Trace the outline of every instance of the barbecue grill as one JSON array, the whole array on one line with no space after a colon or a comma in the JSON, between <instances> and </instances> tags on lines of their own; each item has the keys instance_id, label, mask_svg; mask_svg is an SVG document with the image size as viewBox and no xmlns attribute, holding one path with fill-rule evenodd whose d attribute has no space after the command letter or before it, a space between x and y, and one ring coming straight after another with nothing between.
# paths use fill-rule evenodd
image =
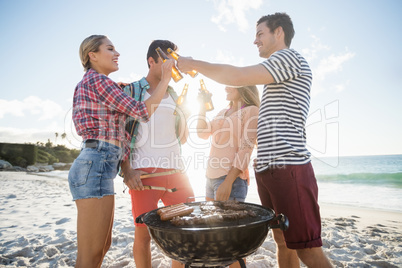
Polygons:
<instances>
[{"instance_id":1,"label":"barbecue grill","mask_svg":"<svg viewBox=\"0 0 402 268\"><path fill-rule=\"evenodd\" d=\"M156 209L137 217L135 221L146 224L154 241L163 253L169 257L182 263L187 267L225 267L239 260L241 267L246 267L243 261L244 258L253 253L259 248L265 239L270 228L279 228L285 231L289 225L286 215L281 214L276 216L273 210L256 204L239 202L247 210L253 211L257 216L228 221L205 224L178 226L173 225L170 221L161 221ZM202 214L200 207L204 202L193 202L185 204L194 208L193 214L198 215ZM214 201L215 206L220 206L220 201Z\"/></svg>"}]
</instances>

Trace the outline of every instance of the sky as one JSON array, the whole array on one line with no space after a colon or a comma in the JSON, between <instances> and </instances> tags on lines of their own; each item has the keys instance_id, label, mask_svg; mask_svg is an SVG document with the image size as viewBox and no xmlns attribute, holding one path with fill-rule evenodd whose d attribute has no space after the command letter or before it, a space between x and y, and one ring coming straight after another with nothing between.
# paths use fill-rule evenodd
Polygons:
<instances>
[{"instance_id":1,"label":"sky","mask_svg":"<svg viewBox=\"0 0 402 268\"><path fill-rule=\"evenodd\" d=\"M109 75L114 81L131 82L147 75L146 53L150 42L155 39L169 39L178 45L180 55L217 63L225 63L241 66L258 64L264 60L258 56L258 50L254 43L256 22L261 16L278 12L286 12L292 19L296 33L291 46L305 56L313 72L310 113L306 127L308 148L315 157L366 155L402 154L402 77L401 72L402 50L398 48L402 43L402 0L344 0L334 1L248 0L148 1L118 0L114 1L42 0L0 0L0 142L22 143L51 142L78 149L82 141L75 131L71 121L72 96L76 85L84 74L78 55L78 48L83 39L92 34L103 34L108 36L120 54L118 71ZM176 84L172 79L170 83L180 93L185 83L190 83L188 100L194 104L199 86L199 79L204 79L207 88L213 95L215 110L207 114L210 119L227 105L224 86L200 75L195 78L187 76ZM208 142L199 140L195 133L195 120L192 116L189 121L190 139L184 153L207 150ZM61 138L61 133L66 133L66 139ZM261 95L263 87L258 85Z\"/></svg>"}]
</instances>

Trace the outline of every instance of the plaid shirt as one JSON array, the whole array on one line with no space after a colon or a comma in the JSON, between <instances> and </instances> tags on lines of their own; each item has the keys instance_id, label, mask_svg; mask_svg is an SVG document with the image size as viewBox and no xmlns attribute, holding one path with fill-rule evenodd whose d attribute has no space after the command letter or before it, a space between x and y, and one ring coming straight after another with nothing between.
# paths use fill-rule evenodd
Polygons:
<instances>
[{"instance_id":1,"label":"plaid shirt","mask_svg":"<svg viewBox=\"0 0 402 268\"><path fill-rule=\"evenodd\" d=\"M130 150L129 146L130 136L125 130L126 121L128 116L146 122L149 118L148 112L144 102L139 102L125 94L120 88L119 85L106 76L98 73L94 69L89 69L85 74L83 78L78 84L75 89L73 101L73 120L77 133L82 137L84 141L88 139L117 140L123 142L124 161L129 156Z\"/></svg>"}]
</instances>

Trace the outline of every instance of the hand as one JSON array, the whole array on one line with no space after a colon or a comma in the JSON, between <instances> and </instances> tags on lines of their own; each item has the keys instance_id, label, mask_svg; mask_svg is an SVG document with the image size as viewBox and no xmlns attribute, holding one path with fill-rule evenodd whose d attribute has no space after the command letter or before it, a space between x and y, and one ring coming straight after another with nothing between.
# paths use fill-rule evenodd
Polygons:
<instances>
[{"instance_id":1,"label":"hand","mask_svg":"<svg viewBox=\"0 0 402 268\"><path fill-rule=\"evenodd\" d=\"M208 92L208 93L205 92L200 90L198 96L197 95L197 100L200 104L200 105L204 106L204 103L210 102L212 97L212 93Z\"/></svg>"},{"instance_id":2,"label":"hand","mask_svg":"<svg viewBox=\"0 0 402 268\"><path fill-rule=\"evenodd\" d=\"M191 58L193 57L186 57L180 56L178 60L177 61L177 66L181 72L186 73L186 72L194 70L194 68L192 68L190 64L193 59Z\"/></svg>"},{"instance_id":3,"label":"hand","mask_svg":"<svg viewBox=\"0 0 402 268\"><path fill-rule=\"evenodd\" d=\"M169 59L162 63L162 74L161 81L170 81L170 80L172 76L172 69L174 65L174 61L173 59Z\"/></svg>"},{"instance_id":4,"label":"hand","mask_svg":"<svg viewBox=\"0 0 402 268\"><path fill-rule=\"evenodd\" d=\"M199 105L203 107L204 105L203 106L204 102L204 94L201 92L199 92L197 96L197 101L199 104Z\"/></svg>"},{"instance_id":5,"label":"hand","mask_svg":"<svg viewBox=\"0 0 402 268\"><path fill-rule=\"evenodd\" d=\"M139 170L131 169L133 168L129 168L124 171L124 182L130 190L136 190L140 191L145 189L144 188L140 177L142 174L145 174L145 172Z\"/></svg>"},{"instance_id":6,"label":"hand","mask_svg":"<svg viewBox=\"0 0 402 268\"><path fill-rule=\"evenodd\" d=\"M119 82L116 83L118 84L121 89L122 87L122 89L128 85L129 85L129 83Z\"/></svg>"},{"instance_id":7,"label":"hand","mask_svg":"<svg viewBox=\"0 0 402 268\"><path fill-rule=\"evenodd\" d=\"M229 182L225 180L225 181L221 182L223 183L218 187L216 194L216 198L214 198L218 201L224 201L229 200L232 188L232 183Z\"/></svg>"},{"instance_id":8,"label":"hand","mask_svg":"<svg viewBox=\"0 0 402 268\"><path fill-rule=\"evenodd\" d=\"M257 168L257 158L254 158L253 161L253 168Z\"/></svg>"}]
</instances>

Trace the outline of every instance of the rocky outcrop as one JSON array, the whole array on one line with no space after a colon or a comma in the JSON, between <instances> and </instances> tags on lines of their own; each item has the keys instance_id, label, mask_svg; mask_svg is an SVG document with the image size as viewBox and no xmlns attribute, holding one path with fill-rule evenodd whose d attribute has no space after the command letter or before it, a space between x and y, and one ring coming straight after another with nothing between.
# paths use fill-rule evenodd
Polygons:
<instances>
[{"instance_id":1,"label":"rocky outcrop","mask_svg":"<svg viewBox=\"0 0 402 268\"><path fill-rule=\"evenodd\" d=\"M4 160L0 160L0 170L5 170L9 169L13 167L9 162Z\"/></svg>"},{"instance_id":2,"label":"rocky outcrop","mask_svg":"<svg viewBox=\"0 0 402 268\"><path fill-rule=\"evenodd\" d=\"M0 171L16 171L37 172L48 172L56 170L69 170L72 164L73 163L55 163L51 165L46 164L48 163L42 163L44 164L39 163L32 165L27 166L27 168L23 168L18 166L12 166L9 162L2 160L0 160Z\"/></svg>"}]
</instances>

